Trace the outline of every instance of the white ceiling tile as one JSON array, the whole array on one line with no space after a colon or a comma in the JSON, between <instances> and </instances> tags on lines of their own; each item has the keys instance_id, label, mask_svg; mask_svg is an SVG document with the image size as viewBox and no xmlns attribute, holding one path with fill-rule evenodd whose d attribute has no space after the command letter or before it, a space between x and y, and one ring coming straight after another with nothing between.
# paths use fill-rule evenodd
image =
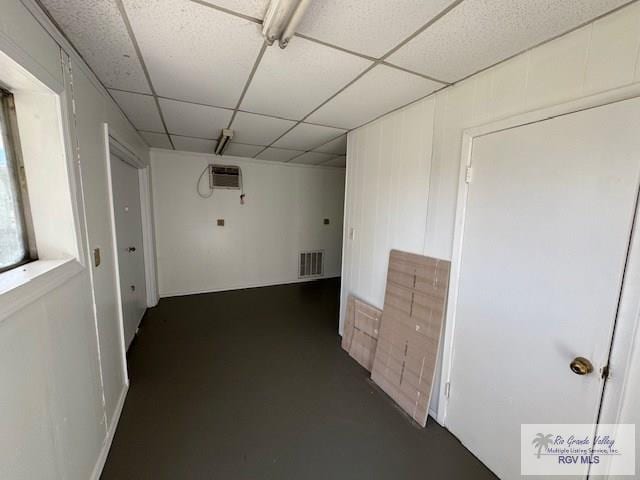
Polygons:
<instances>
[{"instance_id":1,"label":"white ceiling tile","mask_svg":"<svg viewBox=\"0 0 640 480\"><path fill-rule=\"evenodd\" d=\"M335 128L302 123L297 126L272 145L276 147L281 147L307 151L327 142L345 132L344 130Z\"/></svg>"},{"instance_id":2,"label":"white ceiling tile","mask_svg":"<svg viewBox=\"0 0 640 480\"><path fill-rule=\"evenodd\" d=\"M150 1L146 0L124 0L129 18L156 91L162 96L227 107L235 107L244 86L263 43L259 25L255 23L194 2L179 0Z\"/></svg>"},{"instance_id":3,"label":"white ceiling tile","mask_svg":"<svg viewBox=\"0 0 640 480\"><path fill-rule=\"evenodd\" d=\"M339 167L343 168L346 167L346 156L339 156L332 159L327 162L323 163L323 166L330 166Z\"/></svg>"},{"instance_id":4,"label":"white ceiling tile","mask_svg":"<svg viewBox=\"0 0 640 480\"><path fill-rule=\"evenodd\" d=\"M301 33L335 45L377 58L382 56L428 22L447 7L454 0L394 0L324 0L312 2L297 30ZM295 42L299 39L294 38L291 43Z\"/></svg>"},{"instance_id":5,"label":"white ceiling tile","mask_svg":"<svg viewBox=\"0 0 640 480\"><path fill-rule=\"evenodd\" d=\"M161 131L165 131L154 97L146 95L110 90L109 92L114 98L129 119L138 130Z\"/></svg>"},{"instance_id":6,"label":"white ceiling tile","mask_svg":"<svg viewBox=\"0 0 640 480\"><path fill-rule=\"evenodd\" d=\"M43 0L42 3L91 67L105 86L144 93L151 93L140 62L123 20L114 1L58 0Z\"/></svg>"},{"instance_id":7,"label":"white ceiling tile","mask_svg":"<svg viewBox=\"0 0 640 480\"><path fill-rule=\"evenodd\" d=\"M285 50L275 47L268 47L240 107L246 110L289 118L300 119L352 80L373 63L371 61L300 38L294 38Z\"/></svg>"},{"instance_id":8,"label":"white ceiling tile","mask_svg":"<svg viewBox=\"0 0 640 480\"><path fill-rule=\"evenodd\" d=\"M255 158L259 159L272 161L287 162L292 158L302 154L305 151L284 149L270 147L261 153Z\"/></svg>"},{"instance_id":9,"label":"white ceiling tile","mask_svg":"<svg viewBox=\"0 0 640 480\"><path fill-rule=\"evenodd\" d=\"M216 6L259 19L263 19L269 3L269 0L202 0L206 3Z\"/></svg>"},{"instance_id":10,"label":"white ceiling tile","mask_svg":"<svg viewBox=\"0 0 640 480\"><path fill-rule=\"evenodd\" d=\"M169 138L165 133L147 132L139 132L142 137L146 140L150 147L169 149L172 149L172 146L170 142Z\"/></svg>"},{"instance_id":11,"label":"white ceiling tile","mask_svg":"<svg viewBox=\"0 0 640 480\"><path fill-rule=\"evenodd\" d=\"M347 137L348 136L344 135L317 148L314 150L316 151L338 155L342 155L346 154L347 144Z\"/></svg>"},{"instance_id":12,"label":"white ceiling tile","mask_svg":"<svg viewBox=\"0 0 640 480\"><path fill-rule=\"evenodd\" d=\"M222 128L226 128L232 116L233 111L229 110L160 98L159 101L169 133L188 136L215 139L219 137Z\"/></svg>"},{"instance_id":13,"label":"white ceiling tile","mask_svg":"<svg viewBox=\"0 0 640 480\"><path fill-rule=\"evenodd\" d=\"M213 154L217 143L217 141L173 135L171 135L171 139L176 149L177 150Z\"/></svg>"},{"instance_id":14,"label":"white ceiling tile","mask_svg":"<svg viewBox=\"0 0 640 480\"><path fill-rule=\"evenodd\" d=\"M250 158L254 157L257 153L264 149L264 146L248 145L244 144L232 143L231 142L224 152L224 155L241 157Z\"/></svg>"},{"instance_id":15,"label":"white ceiling tile","mask_svg":"<svg viewBox=\"0 0 640 480\"><path fill-rule=\"evenodd\" d=\"M308 152L300 156L293 158L289 163L307 164L311 164L315 165L320 164L326 162L334 157L334 155L317 152Z\"/></svg>"},{"instance_id":16,"label":"white ceiling tile","mask_svg":"<svg viewBox=\"0 0 640 480\"><path fill-rule=\"evenodd\" d=\"M268 145L290 128L295 125L295 121L286 120L254 114L242 112L238 112L231 127L234 131L233 141L243 143L258 145Z\"/></svg>"},{"instance_id":17,"label":"white ceiling tile","mask_svg":"<svg viewBox=\"0 0 640 480\"><path fill-rule=\"evenodd\" d=\"M354 128L394 109L426 95L444 86L445 85L383 65L378 65L310 116L308 121L348 128Z\"/></svg>"},{"instance_id":18,"label":"white ceiling tile","mask_svg":"<svg viewBox=\"0 0 640 480\"><path fill-rule=\"evenodd\" d=\"M517 53L567 31L627 2L627 0L491 0L465 0L423 32L386 59L391 63L447 81L453 82L507 58Z\"/></svg>"}]
</instances>

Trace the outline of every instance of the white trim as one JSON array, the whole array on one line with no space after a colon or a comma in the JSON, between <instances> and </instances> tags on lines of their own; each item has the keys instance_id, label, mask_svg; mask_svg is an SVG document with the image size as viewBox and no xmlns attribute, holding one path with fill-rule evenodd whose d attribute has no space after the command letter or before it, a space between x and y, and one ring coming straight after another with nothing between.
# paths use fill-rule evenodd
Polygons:
<instances>
[{"instance_id":1,"label":"white trim","mask_svg":"<svg viewBox=\"0 0 640 480\"><path fill-rule=\"evenodd\" d=\"M128 164L137 169L141 169L147 167L146 163L135 154L134 149L122 140L122 136L106 123L105 122L104 127L106 130L110 153L116 156Z\"/></svg>"},{"instance_id":2,"label":"white trim","mask_svg":"<svg viewBox=\"0 0 640 480\"><path fill-rule=\"evenodd\" d=\"M139 170L139 182L141 201L141 213L145 275L147 307L152 307L158 304L159 299L157 274L156 269L155 235L153 211L150 184L150 166Z\"/></svg>"},{"instance_id":3,"label":"white trim","mask_svg":"<svg viewBox=\"0 0 640 480\"><path fill-rule=\"evenodd\" d=\"M151 307L157 305L159 297L156 267L155 236L153 209L151 194L149 170L150 166L134 153L135 149L130 146L117 131L105 123L104 127L108 148L107 157L113 154L125 162L138 170L140 192L141 214L144 260L147 307ZM112 184L109 176L109 183L110 195L112 195ZM108 170L110 176L110 162L108 157ZM115 234L115 216L113 220L114 236ZM110 208L114 208L113 201Z\"/></svg>"},{"instance_id":4,"label":"white trim","mask_svg":"<svg viewBox=\"0 0 640 480\"><path fill-rule=\"evenodd\" d=\"M467 167L471 164L473 138L508 129L552 118L633 98L640 96L640 84L634 84L604 92L577 100L517 115L476 127L468 129L463 132L459 179L458 196L455 221L450 283L443 346L442 372L440 382L440 391L437 416L437 422L446 427L448 399L445 395L445 384L450 382L455 331L455 316L459 283L460 267L468 186L465 180ZM614 341L611 357L628 358L630 346L628 342ZM629 325L631 319L627 316L618 319L617 326L618 331L633 331L638 321L637 317L633 318L634 325ZM610 391L610 398L605 397L608 403L619 405L622 387L615 392ZM640 256L640 249L631 249L629 255ZM636 223L632 235L637 236L639 227ZM618 374L624 376L626 372L619 370ZM626 365L620 365L621 370L626 370ZM607 407L603 401L603 408L607 411ZM629 261L634 262L639 260L634 258Z\"/></svg>"},{"instance_id":5,"label":"white trim","mask_svg":"<svg viewBox=\"0 0 640 480\"><path fill-rule=\"evenodd\" d=\"M97 90L101 95L117 108L136 133L144 145L148 145L128 118L124 113L122 109L113 98L108 91L72 44L67 39L58 29L48 16L42 9L37 0L19 0L32 16L40 25L58 46L61 50L65 52L71 60L73 64L79 66L90 82Z\"/></svg>"},{"instance_id":6,"label":"white trim","mask_svg":"<svg viewBox=\"0 0 640 480\"><path fill-rule=\"evenodd\" d=\"M76 234L77 249L79 262L86 267L90 265L88 258L88 245L85 241L86 225L84 206L84 199L82 193L82 182L80 160L78 155L76 131L76 118L74 112L74 102L72 84L73 73L67 54L61 51L61 61L63 72L64 91L59 95L60 112L62 128L64 153L66 161L69 186L71 197L71 204Z\"/></svg>"},{"instance_id":7,"label":"white trim","mask_svg":"<svg viewBox=\"0 0 640 480\"><path fill-rule=\"evenodd\" d=\"M109 207L109 217L111 224L111 238L114 254L113 260L114 264L116 288L116 298L118 309L118 327L120 339L122 368L123 370L123 377L128 386L129 380L126 355L127 347L125 339L124 326L124 314L122 300L122 294L120 278L119 257L117 243L115 216L115 205L113 197L113 190L111 164L111 158L112 138L109 133L109 127L106 122L103 126L104 130L105 166L107 174L108 197Z\"/></svg>"},{"instance_id":8,"label":"white trim","mask_svg":"<svg viewBox=\"0 0 640 480\"><path fill-rule=\"evenodd\" d=\"M113 416L112 421L107 430L105 439L102 448L94 466L94 468L90 478L92 480L99 480L105 465L113 440L115 433L124 405L129 386L128 382L124 385Z\"/></svg>"},{"instance_id":9,"label":"white trim","mask_svg":"<svg viewBox=\"0 0 640 480\"><path fill-rule=\"evenodd\" d=\"M342 234L341 257L341 279L347 279L347 273L348 264L347 253L347 246L349 247L349 253L351 253L351 245L347 245L350 240L349 235L350 224L347 220L349 215L349 211L351 207L348 203L348 193L347 186L350 180L349 169L347 165L345 172L343 202L343 223ZM338 334L342 338L344 331L343 305L348 294L347 287L344 280L341 283L339 303ZM353 142L353 135L347 132L347 156L352 150L348 148L349 144ZM346 312L346 303L345 310Z\"/></svg>"},{"instance_id":10,"label":"white trim","mask_svg":"<svg viewBox=\"0 0 640 480\"><path fill-rule=\"evenodd\" d=\"M35 59L31 55L4 33L0 30L0 51L17 63L29 77L33 77L54 93L59 94L64 91L64 86L62 80L57 78L46 68Z\"/></svg>"},{"instance_id":11,"label":"white trim","mask_svg":"<svg viewBox=\"0 0 640 480\"><path fill-rule=\"evenodd\" d=\"M613 334L612 348L609 363L609 377L605 385L600 418L600 423L627 423L620 416L623 406L624 398L631 373L628 367L633 358L634 348L640 348L640 237L639 214L637 210L634 228L631 234L628 257L619 304L618 317Z\"/></svg>"},{"instance_id":12,"label":"white trim","mask_svg":"<svg viewBox=\"0 0 640 480\"><path fill-rule=\"evenodd\" d=\"M17 311L62 285L75 276L82 272L85 268L75 259L64 259L62 260L37 260L0 274L0 318L0 322Z\"/></svg>"},{"instance_id":13,"label":"white trim","mask_svg":"<svg viewBox=\"0 0 640 480\"><path fill-rule=\"evenodd\" d=\"M298 283L306 283L335 278L340 278L340 274L321 277L300 279L288 281L270 282L248 284L239 286L233 286L210 289L183 291L160 293L160 298L166 298L171 297L193 295L200 294L224 292L229 291L240 290L273 286L297 284Z\"/></svg>"},{"instance_id":14,"label":"white trim","mask_svg":"<svg viewBox=\"0 0 640 480\"><path fill-rule=\"evenodd\" d=\"M92 84L103 94L110 97L105 88L100 82L93 72L86 64L84 60L71 44L58 29L47 15L38 4L36 0L19 0L32 16L41 26L58 46L66 52L73 62L79 64L84 72L88 77Z\"/></svg>"}]
</instances>

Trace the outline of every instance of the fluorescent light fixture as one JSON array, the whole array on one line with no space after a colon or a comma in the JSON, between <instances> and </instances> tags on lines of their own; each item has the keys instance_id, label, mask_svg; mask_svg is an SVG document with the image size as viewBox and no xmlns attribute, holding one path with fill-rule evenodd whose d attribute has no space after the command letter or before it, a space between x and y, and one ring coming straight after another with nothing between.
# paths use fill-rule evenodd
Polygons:
<instances>
[{"instance_id":1,"label":"fluorescent light fixture","mask_svg":"<svg viewBox=\"0 0 640 480\"><path fill-rule=\"evenodd\" d=\"M264 19L262 32L268 45L272 45L278 39L280 48L284 49L288 44L301 20L311 0L271 0Z\"/></svg>"},{"instance_id":2,"label":"fluorescent light fixture","mask_svg":"<svg viewBox=\"0 0 640 480\"><path fill-rule=\"evenodd\" d=\"M234 133L232 129L222 129L222 131L215 149L215 155L222 155L229 145Z\"/></svg>"}]
</instances>

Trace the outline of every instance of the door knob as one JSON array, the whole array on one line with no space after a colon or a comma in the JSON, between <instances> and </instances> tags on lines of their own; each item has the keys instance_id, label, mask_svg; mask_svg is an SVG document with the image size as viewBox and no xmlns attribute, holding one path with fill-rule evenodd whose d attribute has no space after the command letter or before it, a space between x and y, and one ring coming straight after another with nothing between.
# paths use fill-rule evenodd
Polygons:
<instances>
[{"instance_id":1,"label":"door knob","mask_svg":"<svg viewBox=\"0 0 640 480\"><path fill-rule=\"evenodd\" d=\"M591 362L587 359L583 357L576 357L570 364L570 368L572 372L578 375L585 375L591 373L593 370L593 366Z\"/></svg>"},{"instance_id":2,"label":"door knob","mask_svg":"<svg viewBox=\"0 0 640 480\"><path fill-rule=\"evenodd\" d=\"M128 247L127 250L129 252L134 252L136 251L136 247Z\"/></svg>"}]
</instances>

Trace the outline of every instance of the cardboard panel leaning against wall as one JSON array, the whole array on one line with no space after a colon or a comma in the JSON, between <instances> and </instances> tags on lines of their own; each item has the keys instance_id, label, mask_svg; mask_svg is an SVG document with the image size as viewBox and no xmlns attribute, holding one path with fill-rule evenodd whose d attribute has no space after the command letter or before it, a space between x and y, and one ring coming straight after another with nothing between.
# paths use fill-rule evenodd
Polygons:
<instances>
[{"instance_id":1,"label":"cardboard panel leaning against wall","mask_svg":"<svg viewBox=\"0 0 640 480\"><path fill-rule=\"evenodd\" d=\"M209 155L152 149L152 179L158 258L160 295L167 296L293 282L298 281L298 254L304 250L322 250L324 254L324 277L340 276L344 182L344 169L329 167L315 167L232 157L216 157ZM200 198L196 192L196 181L210 162L241 166L246 204L240 205L239 190L215 190L210 199ZM200 190L207 191L208 181L205 175ZM224 226L217 226L218 219L224 220ZM326 217L330 224L323 224Z\"/></svg>"}]
</instances>

